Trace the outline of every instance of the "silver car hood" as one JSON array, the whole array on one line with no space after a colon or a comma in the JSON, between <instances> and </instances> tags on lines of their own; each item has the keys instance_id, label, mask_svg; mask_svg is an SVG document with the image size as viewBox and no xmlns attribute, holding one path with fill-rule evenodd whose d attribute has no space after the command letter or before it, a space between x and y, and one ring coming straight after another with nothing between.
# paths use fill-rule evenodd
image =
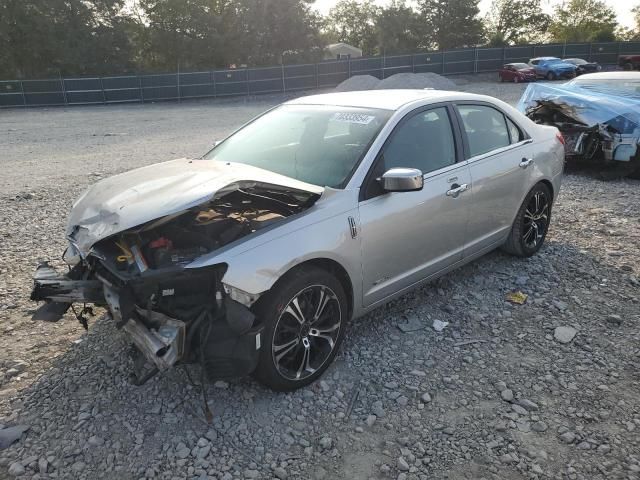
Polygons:
<instances>
[{"instance_id":1,"label":"silver car hood","mask_svg":"<svg viewBox=\"0 0 640 480\"><path fill-rule=\"evenodd\" d=\"M75 203L70 214L66 234L82 256L86 255L94 244L108 237L157 219L179 213L239 189L257 187L322 194L324 188L255 167L236 163L223 163L211 160L179 159L137 169L102 180L90 187Z\"/></svg>"}]
</instances>

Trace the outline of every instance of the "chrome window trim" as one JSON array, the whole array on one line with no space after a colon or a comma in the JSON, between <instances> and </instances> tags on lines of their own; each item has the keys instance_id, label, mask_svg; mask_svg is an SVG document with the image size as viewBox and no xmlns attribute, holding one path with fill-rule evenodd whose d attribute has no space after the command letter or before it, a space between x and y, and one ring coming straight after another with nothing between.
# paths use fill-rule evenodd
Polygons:
<instances>
[{"instance_id":1,"label":"chrome window trim","mask_svg":"<svg viewBox=\"0 0 640 480\"><path fill-rule=\"evenodd\" d=\"M469 164L477 162L493 156L501 154L520 147L526 145L533 143L533 139L529 138L517 143L506 146L499 149L493 150L483 154L472 157L466 160Z\"/></svg>"}]
</instances>

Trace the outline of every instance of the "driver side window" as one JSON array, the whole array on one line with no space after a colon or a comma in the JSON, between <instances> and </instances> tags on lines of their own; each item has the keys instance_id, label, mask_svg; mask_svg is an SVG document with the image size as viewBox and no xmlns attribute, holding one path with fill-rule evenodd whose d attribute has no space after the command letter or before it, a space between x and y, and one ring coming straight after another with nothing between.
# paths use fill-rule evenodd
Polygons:
<instances>
[{"instance_id":1,"label":"driver side window","mask_svg":"<svg viewBox=\"0 0 640 480\"><path fill-rule=\"evenodd\" d=\"M394 168L415 168L421 170L423 175L455 163L455 147L453 133L446 106L434 109L417 113L403 121L383 148L382 153L382 161L384 165L384 171Z\"/></svg>"},{"instance_id":2,"label":"driver side window","mask_svg":"<svg viewBox=\"0 0 640 480\"><path fill-rule=\"evenodd\" d=\"M396 128L389 139L385 144L374 167L374 171L366 189L365 198L372 198L384 193L377 179L390 169L395 168L412 168L419 169L424 175L456 163L456 153L454 135L447 108L442 106L437 108L408 115Z\"/></svg>"}]
</instances>

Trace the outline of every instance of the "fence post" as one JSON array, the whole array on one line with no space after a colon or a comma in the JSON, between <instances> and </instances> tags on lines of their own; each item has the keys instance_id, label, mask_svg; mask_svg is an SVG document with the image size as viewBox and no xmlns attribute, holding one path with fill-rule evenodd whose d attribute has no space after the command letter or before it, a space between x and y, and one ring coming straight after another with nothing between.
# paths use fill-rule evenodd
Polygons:
<instances>
[{"instance_id":1,"label":"fence post","mask_svg":"<svg viewBox=\"0 0 640 480\"><path fill-rule=\"evenodd\" d=\"M145 102L144 97L144 92L142 84L142 76L140 75L138 75L138 81L139 87L140 99L141 103L143 103Z\"/></svg>"},{"instance_id":2,"label":"fence post","mask_svg":"<svg viewBox=\"0 0 640 480\"><path fill-rule=\"evenodd\" d=\"M562 54L562 58L565 58L566 56L566 39L564 43L563 42Z\"/></svg>"},{"instance_id":3,"label":"fence post","mask_svg":"<svg viewBox=\"0 0 640 480\"><path fill-rule=\"evenodd\" d=\"M180 104L181 102L181 96L180 77L180 64L178 61L177 80L177 88L178 100Z\"/></svg>"},{"instance_id":4,"label":"fence post","mask_svg":"<svg viewBox=\"0 0 640 480\"><path fill-rule=\"evenodd\" d=\"M316 89L319 89L319 64L317 63L315 63L315 73L316 85Z\"/></svg>"},{"instance_id":5,"label":"fence post","mask_svg":"<svg viewBox=\"0 0 640 480\"><path fill-rule=\"evenodd\" d=\"M411 57L412 74L413 73L415 73L415 54L412 54Z\"/></svg>"},{"instance_id":6,"label":"fence post","mask_svg":"<svg viewBox=\"0 0 640 480\"><path fill-rule=\"evenodd\" d=\"M589 54L588 61L591 62L592 60L593 42L589 43Z\"/></svg>"},{"instance_id":7,"label":"fence post","mask_svg":"<svg viewBox=\"0 0 640 480\"><path fill-rule=\"evenodd\" d=\"M251 94L250 88L249 73L249 69L247 68L245 68L245 78L246 86L247 96L250 96Z\"/></svg>"},{"instance_id":8,"label":"fence post","mask_svg":"<svg viewBox=\"0 0 640 480\"><path fill-rule=\"evenodd\" d=\"M533 45L533 58L536 58L537 56L536 52L537 46L538 45Z\"/></svg>"},{"instance_id":9,"label":"fence post","mask_svg":"<svg viewBox=\"0 0 640 480\"><path fill-rule=\"evenodd\" d=\"M441 68L441 74L444 75L445 73L445 59L446 51L443 50L442 52L441 59L442 59L441 62L442 63Z\"/></svg>"},{"instance_id":10,"label":"fence post","mask_svg":"<svg viewBox=\"0 0 640 480\"><path fill-rule=\"evenodd\" d=\"M348 78L351 78L351 56L349 53L348 60Z\"/></svg>"},{"instance_id":11,"label":"fence post","mask_svg":"<svg viewBox=\"0 0 640 480\"><path fill-rule=\"evenodd\" d=\"M478 48L476 47L474 47L474 74L478 72Z\"/></svg>"},{"instance_id":12,"label":"fence post","mask_svg":"<svg viewBox=\"0 0 640 480\"><path fill-rule=\"evenodd\" d=\"M103 77L99 77L102 94L103 100L103 104L106 104L106 95L104 87Z\"/></svg>"},{"instance_id":13,"label":"fence post","mask_svg":"<svg viewBox=\"0 0 640 480\"><path fill-rule=\"evenodd\" d=\"M215 72L216 74L215 70L211 71L210 72L213 88L213 94L214 98L217 98L216 81Z\"/></svg>"},{"instance_id":14,"label":"fence post","mask_svg":"<svg viewBox=\"0 0 640 480\"><path fill-rule=\"evenodd\" d=\"M24 89L23 81L21 79L19 82L21 90L21 93L23 101L23 106L25 106L27 105L26 101L26 97Z\"/></svg>"},{"instance_id":15,"label":"fence post","mask_svg":"<svg viewBox=\"0 0 640 480\"><path fill-rule=\"evenodd\" d=\"M59 76L61 84L62 91L64 104L66 107L68 104L67 96L64 81L64 77L63 79L60 69L59 72Z\"/></svg>"},{"instance_id":16,"label":"fence post","mask_svg":"<svg viewBox=\"0 0 640 480\"><path fill-rule=\"evenodd\" d=\"M285 67L283 62L281 65L282 89L283 93L286 93L286 86L285 71Z\"/></svg>"}]
</instances>

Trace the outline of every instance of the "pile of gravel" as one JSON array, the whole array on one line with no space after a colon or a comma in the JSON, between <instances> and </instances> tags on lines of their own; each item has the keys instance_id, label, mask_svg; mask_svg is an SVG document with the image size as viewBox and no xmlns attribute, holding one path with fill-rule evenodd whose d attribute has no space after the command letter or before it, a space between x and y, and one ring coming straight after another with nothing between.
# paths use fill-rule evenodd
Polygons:
<instances>
[{"instance_id":1,"label":"pile of gravel","mask_svg":"<svg viewBox=\"0 0 640 480\"><path fill-rule=\"evenodd\" d=\"M364 75L354 76L344 81L336 87L336 91L343 92L369 90L398 89L420 89L431 88L441 90L456 90L456 84L449 79L434 73L429 72L427 73L402 73L394 75L382 80L370 75Z\"/></svg>"},{"instance_id":2,"label":"pile of gravel","mask_svg":"<svg viewBox=\"0 0 640 480\"><path fill-rule=\"evenodd\" d=\"M375 89L420 89L431 88L441 90L456 90L456 85L451 80L435 73L428 72L426 73L400 73L387 78L381 81L376 85Z\"/></svg>"},{"instance_id":3,"label":"pile of gravel","mask_svg":"<svg viewBox=\"0 0 640 480\"><path fill-rule=\"evenodd\" d=\"M366 90L370 90L375 89L380 82L379 78L369 75L360 75L351 77L344 81L336 87L336 91L341 92L359 91Z\"/></svg>"}]
</instances>

